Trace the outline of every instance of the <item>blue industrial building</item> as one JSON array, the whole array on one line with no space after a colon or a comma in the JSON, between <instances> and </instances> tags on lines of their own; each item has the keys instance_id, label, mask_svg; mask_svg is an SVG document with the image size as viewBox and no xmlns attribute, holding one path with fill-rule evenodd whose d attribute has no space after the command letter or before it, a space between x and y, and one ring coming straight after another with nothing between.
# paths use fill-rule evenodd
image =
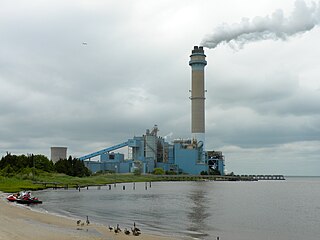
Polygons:
<instances>
[{"instance_id":1,"label":"blue industrial building","mask_svg":"<svg viewBox=\"0 0 320 240\"><path fill-rule=\"evenodd\" d=\"M143 173L151 173L156 168L161 168L166 171L172 171L177 173L198 174L202 172L210 173L219 171L222 176L224 173L224 157L221 152L215 151L205 151L205 96L204 69L207 64L206 56L202 47L195 46L190 56L189 64L192 68L191 97L190 95L191 105L191 129L192 139L185 140L181 139L175 140L171 143L166 142L164 138L157 136L158 128L156 124L151 131L147 129L145 134L141 136L136 136L120 144L87 155L79 158L84 161L86 165L92 172L103 171L112 171L118 173L134 172L137 168ZM127 159L124 158L124 154L112 152L123 147L129 147L129 153ZM95 156L100 156L100 160L96 161L91 161Z\"/></svg>"},{"instance_id":2,"label":"blue industrial building","mask_svg":"<svg viewBox=\"0 0 320 240\"><path fill-rule=\"evenodd\" d=\"M134 172L135 169L139 169L143 173L151 173L156 168L161 168L166 171L172 171L178 173L195 174L199 174L202 172L209 172L213 170L218 170L223 176L224 172L224 157L221 152L215 151L203 151L202 143L199 144L196 140L182 140L184 139L175 140L171 143L166 142L162 137L157 136L158 128L156 124L151 131L147 129L144 135L129 139L125 142L87 155L79 158L79 159L84 161L85 165L93 172L102 171L107 171L119 173L125 173ZM123 153L114 153L113 151L125 147L129 148L129 154L126 160ZM97 156L101 156L98 161L93 161L90 159ZM203 162L203 154L205 158Z\"/></svg>"}]
</instances>

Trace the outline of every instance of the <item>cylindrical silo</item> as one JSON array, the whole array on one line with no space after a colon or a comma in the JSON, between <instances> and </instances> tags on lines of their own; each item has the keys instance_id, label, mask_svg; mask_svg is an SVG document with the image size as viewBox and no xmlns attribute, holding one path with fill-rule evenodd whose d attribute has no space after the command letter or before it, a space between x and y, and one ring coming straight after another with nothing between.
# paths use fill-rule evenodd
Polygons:
<instances>
[{"instance_id":1,"label":"cylindrical silo","mask_svg":"<svg viewBox=\"0 0 320 240\"><path fill-rule=\"evenodd\" d=\"M61 159L67 159L67 147L51 147L51 160L55 163Z\"/></svg>"}]
</instances>

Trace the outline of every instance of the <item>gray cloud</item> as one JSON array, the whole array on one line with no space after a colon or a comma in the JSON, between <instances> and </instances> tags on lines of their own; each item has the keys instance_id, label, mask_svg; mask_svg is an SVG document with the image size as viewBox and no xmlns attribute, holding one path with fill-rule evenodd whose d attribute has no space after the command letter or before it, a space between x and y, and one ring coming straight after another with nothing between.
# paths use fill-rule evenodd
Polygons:
<instances>
[{"instance_id":1,"label":"gray cloud","mask_svg":"<svg viewBox=\"0 0 320 240\"><path fill-rule=\"evenodd\" d=\"M194 1L164 1L153 3L146 1L131 2L99 1L33 1L33 4L13 1L4 3L0 10L0 90L0 155L4 155L7 151L18 154L34 152L49 155L50 146L67 146L69 155L80 156L125 141L135 135L140 135L157 123L162 137L171 133L173 138L190 138L190 102L189 98L190 80L189 54L192 48L199 38L212 27L212 22L226 21L221 16L229 16L230 8L222 1L206 1L201 5ZM264 41L248 45L245 49L235 52L223 46L206 51L208 63L206 70L206 83L208 92L206 98L207 119L206 146L210 149L223 150L226 156L227 169L237 172L260 170L264 165L264 161L254 164L255 156L269 155L269 151L274 153L271 163L281 166L280 173L297 172L295 166L289 171L285 167L288 157L295 163L305 156L315 166L319 166L315 159L320 135L319 97L318 66L319 50L315 47L320 36L316 27L306 35L283 42ZM287 146L296 147L295 154L285 155L282 151L288 151ZM244 15L240 7L236 14ZM258 7L254 1L251 7Z\"/></svg>"}]
</instances>

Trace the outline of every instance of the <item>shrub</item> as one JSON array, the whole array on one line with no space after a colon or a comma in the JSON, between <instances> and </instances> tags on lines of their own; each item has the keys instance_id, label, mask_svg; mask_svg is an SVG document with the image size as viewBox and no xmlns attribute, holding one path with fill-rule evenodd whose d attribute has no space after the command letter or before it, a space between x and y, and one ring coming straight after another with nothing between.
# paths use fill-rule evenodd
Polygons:
<instances>
[{"instance_id":1,"label":"shrub","mask_svg":"<svg viewBox=\"0 0 320 240\"><path fill-rule=\"evenodd\" d=\"M139 168L135 168L133 173L135 174L133 175L141 175L141 170Z\"/></svg>"},{"instance_id":2,"label":"shrub","mask_svg":"<svg viewBox=\"0 0 320 240\"><path fill-rule=\"evenodd\" d=\"M175 171L171 170L167 171L164 173L167 175L177 175L177 173Z\"/></svg>"},{"instance_id":3,"label":"shrub","mask_svg":"<svg viewBox=\"0 0 320 240\"><path fill-rule=\"evenodd\" d=\"M165 173L163 169L161 168L155 168L153 172L153 174L158 175L164 175Z\"/></svg>"}]
</instances>

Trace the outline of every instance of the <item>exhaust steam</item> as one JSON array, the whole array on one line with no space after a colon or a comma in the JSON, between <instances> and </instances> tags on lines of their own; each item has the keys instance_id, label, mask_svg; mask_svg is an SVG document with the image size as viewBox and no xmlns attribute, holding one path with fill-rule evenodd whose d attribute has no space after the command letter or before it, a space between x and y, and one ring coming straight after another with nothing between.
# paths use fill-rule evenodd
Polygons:
<instances>
[{"instance_id":1,"label":"exhaust steam","mask_svg":"<svg viewBox=\"0 0 320 240\"><path fill-rule=\"evenodd\" d=\"M309 7L303 0L297 0L295 3L295 7L292 13L289 17L285 17L281 9L277 10L270 16L268 15L264 17L256 17L251 20L247 18L243 18L240 23L236 23L231 25L223 24L215 29L215 31L211 34L206 36L202 41L201 45L208 48L213 48L222 43L227 43L233 48L237 48L241 49L246 43L269 39L276 40L285 40L289 37L304 33L311 30L320 23L320 2L316 3L312 2Z\"/></svg>"}]
</instances>

